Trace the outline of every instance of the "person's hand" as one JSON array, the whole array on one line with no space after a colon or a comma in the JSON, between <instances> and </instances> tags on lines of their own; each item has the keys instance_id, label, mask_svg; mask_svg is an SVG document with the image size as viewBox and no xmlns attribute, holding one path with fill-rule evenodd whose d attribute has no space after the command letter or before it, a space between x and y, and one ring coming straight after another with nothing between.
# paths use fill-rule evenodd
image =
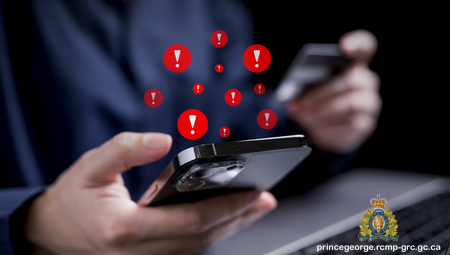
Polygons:
<instances>
[{"instance_id":1,"label":"person's hand","mask_svg":"<svg viewBox=\"0 0 450 255\"><path fill-rule=\"evenodd\" d=\"M318 86L313 87L307 90L298 98L287 104L287 110L290 118L305 130L314 146L323 150L336 153L348 153L360 147L370 135L374 132L382 105L382 101L378 93L380 81L378 75L369 69L368 66L377 49L377 41L374 35L365 30L355 30L344 35L340 38L339 45L344 55L354 59L353 65L339 75Z\"/></svg>"},{"instance_id":2,"label":"person's hand","mask_svg":"<svg viewBox=\"0 0 450 255\"><path fill-rule=\"evenodd\" d=\"M121 173L132 167L152 162L164 156L170 150L172 139L168 135L156 133L121 133L98 148L91 150L84 154L67 170L59 177L55 183L33 201L28 211L24 229L25 238L33 245L34 254L190 254L194 254L205 248L213 242L234 232L261 217L276 207L276 201L270 193L253 191L239 192L212 198L193 203L148 207L138 205L130 199L129 193L124 185Z\"/></svg>"}]
</instances>

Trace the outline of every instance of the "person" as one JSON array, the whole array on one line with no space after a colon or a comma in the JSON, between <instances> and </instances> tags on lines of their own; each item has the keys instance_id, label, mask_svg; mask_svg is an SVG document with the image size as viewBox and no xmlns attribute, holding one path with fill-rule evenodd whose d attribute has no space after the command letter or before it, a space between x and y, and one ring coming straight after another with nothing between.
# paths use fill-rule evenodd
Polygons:
<instances>
[{"instance_id":1,"label":"person","mask_svg":"<svg viewBox=\"0 0 450 255\"><path fill-rule=\"evenodd\" d=\"M332 154L346 154L356 150L374 130L381 105L378 93L379 79L367 66L376 51L376 38L365 30L352 31L342 37L339 43L344 54L355 59L353 66L340 75L309 91L283 108L275 109L280 123L272 130L262 130L251 118L268 103L267 94L257 98L250 83L252 75L242 64L242 52L253 43L249 15L243 5L234 1L198 1L194 3L182 1L89 1L21 1L2 1L0 5L0 61L1 111L0 230L0 254L23 254L31 251L37 254L193 254L262 217L276 207L276 200L270 192L239 192L191 203L152 207L140 207L135 202L172 157L181 150L197 144L224 141L217 133L221 126L227 125L232 133L230 139L264 137L285 132L289 118L306 132L316 149ZM208 132L199 140L189 141L181 137L176 128L177 115L189 108L202 110L209 120ZM177 43L185 45L193 55L191 66L183 73L175 74L163 67L162 54L167 47ZM163 103L155 108L147 107L142 98L149 88L157 88L164 95ZM238 88L244 96L241 105L234 107L219 102L230 87ZM229 39L227 46L219 49L212 46L208 38L217 28L227 32ZM199 96L191 92L194 83L202 83L206 90ZM219 74L214 71L215 63L221 63L225 70Z\"/></svg>"}]
</instances>

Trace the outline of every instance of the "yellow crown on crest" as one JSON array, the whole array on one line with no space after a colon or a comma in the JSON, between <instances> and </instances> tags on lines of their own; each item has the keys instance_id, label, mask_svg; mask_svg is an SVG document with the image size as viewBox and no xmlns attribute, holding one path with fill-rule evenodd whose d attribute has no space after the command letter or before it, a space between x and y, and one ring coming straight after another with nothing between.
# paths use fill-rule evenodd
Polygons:
<instances>
[{"instance_id":1,"label":"yellow crown on crest","mask_svg":"<svg viewBox=\"0 0 450 255\"><path fill-rule=\"evenodd\" d=\"M378 193L377 198L372 198L370 201L374 209L383 209L385 205L387 202L388 201L384 198L380 199L380 195Z\"/></svg>"}]
</instances>

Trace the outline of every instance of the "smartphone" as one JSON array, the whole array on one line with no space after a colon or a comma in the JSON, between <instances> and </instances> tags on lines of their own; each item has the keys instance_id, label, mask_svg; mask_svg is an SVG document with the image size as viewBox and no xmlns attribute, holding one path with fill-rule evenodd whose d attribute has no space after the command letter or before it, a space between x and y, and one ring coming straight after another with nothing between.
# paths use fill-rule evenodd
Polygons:
<instances>
[{"instance_id":1,"label":"smartphone","mask_svg":"<svg viewBox=\"0 0 450 255\"><path fill-rule=\"evenodd\" d=\"M307 138L302 135L293 135L291 136L273 137L260 139L246 140L233 142L205 144L192 147L182 151L175 156L165 169L138 201L139 205L157 205L197 201L202 199L235 191L252 189L257 190L269 190L310 154L311 148Z\"/></svg>"},{"instance_id":2,"label":"smartphone","mask_svg":"<svg viewBox=\"0 0 450 255\"><path fill-rule=\"evenodd\" d=\"M345 58L340 51L338 44L305 44L300 50L283 76L274 92L273 96L275 101L280 103L284 103L296 98L308 87L319 84L335 74L340 72L351 64L351 59Z\"/></svg>"}]
</instances>

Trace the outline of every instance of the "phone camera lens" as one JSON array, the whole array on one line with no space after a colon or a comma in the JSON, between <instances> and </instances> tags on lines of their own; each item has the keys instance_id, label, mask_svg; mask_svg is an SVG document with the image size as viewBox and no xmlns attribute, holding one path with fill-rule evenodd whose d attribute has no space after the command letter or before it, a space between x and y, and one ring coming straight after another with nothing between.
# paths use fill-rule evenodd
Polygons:
<instances>
[{"instance_id":1,"label":"phone camera lens","mask_svg":"<svg viewBox=\"0 0 450 255\"><path fill-rule=\"evenodd\" d=\"M234 165L229 167L225 170L230 171L235 170L239 167L236 165Z\"/></svg>"},{"instance_id":2,"label":"phone camera lens","mask_svg":"<svg viewBox=\"0 0 450 255\"><path fill-rule=\"evenodd\" d=\"M189 178L194 179L204 179L209 177L215 174L218 170L218 169L214 167L209 167L211 168L205 168L200 170L196 170L189 174Z\"/></svg>"},{"instance_id":3,"label":"phone camera lens","mask_svg":"<svg viewBox=\"0 0 450 255\"><path fill-rule=\"evenodd\" d=\"M187 179L179 185L177 186L177 190L181 192L189 191L197 189L205 185L205 181L204 180L200 180L192 179L188 178L190 179Z\"/></svg>"},{"instance_id":4,"label":"phone camera lens","mask_svg":"<svg viewBox=\"0 0 450 255\"><path fill-rule=\"evenodd\" d=\"M238 173L244 169L244 162L239 160L228 160L230 161L208 163L200 165L195 166L186 173L178 182L177 186L177 190L180 192L190 191L200 189L207 189L225 185L233 179Z\"/></svg>"},{"instance_id":5,"label":"phone camera lens","mask_svg":"<svg viewBox=\"0 0 450 255\"><path fill-rule=\"evenodd\" d=\"M200 178L204 176L205 172L205 170L199 170L201 171L194 172L194 173L190 175L190 178Z\"/></svg>"}]
</instances>

